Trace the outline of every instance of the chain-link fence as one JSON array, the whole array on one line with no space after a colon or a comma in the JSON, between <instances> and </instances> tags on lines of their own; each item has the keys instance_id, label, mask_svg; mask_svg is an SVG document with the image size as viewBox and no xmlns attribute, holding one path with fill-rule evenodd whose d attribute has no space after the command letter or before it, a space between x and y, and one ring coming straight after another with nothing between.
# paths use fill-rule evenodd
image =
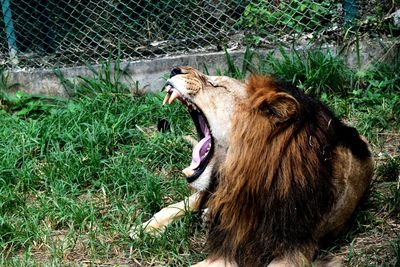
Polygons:
<instances>
[{"instance_id":1,"label":"chain-link fence","mask_svg":"<svg viewBox=\"0 0 400 267\"><path fill-rule=\"evenodd\" d=\"M226 48L240 48L244 46L255 46L259 47L274 46L278 44L290 45L313 41L337 41L344 33L346 27L351 26L357 18L362 21L372 15L382 19L396 5L394 1L358 0L255 0L248 1L232 0L162 0L158 1L142 0L129 1L115 0L2 0L3 19L0 25L4 30L0 37L0 65L14 67L39 67L72 66L98 63L110 57L119 57L123 60L131 60L176 54L193 53L203 51L217 51Z\"/></svg>"}]
</instances>

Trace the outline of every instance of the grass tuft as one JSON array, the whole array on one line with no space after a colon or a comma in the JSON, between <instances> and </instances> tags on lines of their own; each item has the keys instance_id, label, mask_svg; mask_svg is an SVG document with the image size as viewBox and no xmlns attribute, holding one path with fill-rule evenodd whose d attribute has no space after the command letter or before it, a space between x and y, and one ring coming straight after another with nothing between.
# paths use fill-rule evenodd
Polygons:
<instances>
[{"instance_id":1,"label":"grass tuft","mask_svg":"<svg viewBox=\"0 0 400 267\"><path fill-rule=\"evenodd\" d=\"M280 57L276 57L273 53L268 54L262 61L260 71L264 73L272 74L287 82L293 83L310 94L320 95L323 93L333 93L344 96L348 94L349 84L351 82L351 70L349 69L341 58L334 56L329 52L323 51L318 49L314 50L309 50L302 52L294 50L290 52L280 47Z\"/></svg>"},{"instance_id":2,"label":"grass tuft","mask_svg":"<svg viewBox=\"0 0 400 267\"><path fill-rule=\"evenodd\" d=\"M396 157L388 159L388 160L377 168L377 174L381 177L386 181L391 182L398 181L399 178L400 180L400 156L396 156Z\"/></svg>"}]
</instances>

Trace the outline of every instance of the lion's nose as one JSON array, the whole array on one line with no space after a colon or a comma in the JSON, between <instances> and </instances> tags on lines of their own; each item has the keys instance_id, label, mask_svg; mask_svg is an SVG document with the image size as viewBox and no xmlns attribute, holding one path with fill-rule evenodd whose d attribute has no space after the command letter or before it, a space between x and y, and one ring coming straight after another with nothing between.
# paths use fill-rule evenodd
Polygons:
<instances>
[{"instance_id":1,"label":"lion's nose","mask_svg":"<svg viewBox=\"0 0 400 267\"><path fill-rule=\"evenodd\" d=\"M181 74L182 74L182 72L180 68L178 67L173 67L173 69L171 71L170 78L171 78L176 75Z\"/></svg>"}]
</instances>

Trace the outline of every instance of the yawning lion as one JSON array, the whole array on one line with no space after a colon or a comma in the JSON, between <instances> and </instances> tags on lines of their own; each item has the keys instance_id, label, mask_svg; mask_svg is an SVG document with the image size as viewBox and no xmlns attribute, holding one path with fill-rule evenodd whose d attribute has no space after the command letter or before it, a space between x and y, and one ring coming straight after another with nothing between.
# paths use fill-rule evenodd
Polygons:
<instances>
[{"instance_id":1,"label":"yawning lion","mask_svg":"<svg viewBox=\"0 0 400 267\"><path fill-rule=\"evenodd\" d=\"M373 175L374 164L368 145L355 129L344 124L321 102L297 89L266 76L252 76L245 82L222 76L208 76L190 67L177 67L172 70L170 78L167 82L164 104L179 100L187 107L196 127L200 140L193 148L191 164L183 171L190 186L198 191L188 199L163 209L144 224L145 231L150 232L161 229L175 218L183 214L186 205L192 211L208 206L209 232L207 242L209 257L195 266L302 266L310 264L322 240L333 238L344 228L366 191Z\"/></svg>"}]
</instances>

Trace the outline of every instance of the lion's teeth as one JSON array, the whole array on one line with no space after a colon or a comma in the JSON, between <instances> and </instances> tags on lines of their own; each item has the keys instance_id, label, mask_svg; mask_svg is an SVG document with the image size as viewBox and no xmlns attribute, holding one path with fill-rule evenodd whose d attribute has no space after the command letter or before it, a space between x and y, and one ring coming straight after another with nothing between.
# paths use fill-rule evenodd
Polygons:
<instances>
[{"instance_id":1,"label":"lion's teeth","mask_svg":"<svg viewBox=\"0 0 400 267\"><path fill-rule=\"evenodd\" d=\"M183 170L182 171L186 177L189 177L193 175L194 174L194 170L193 170L189 167L188 167Z\"/></svg>"},{"instance_id":2,"label":"lion's teeth","mask_svg":"<svg viewBox=\"0 0 400 267\"><path fill-rule=\"evenodd\" d=\"M167 93L164 99L162 104L165 105L169 100L171 95L168 93Z\"/></svg>"},{"instance_id":3,"label":"lion's teeth","mask_svg":"<svg viewBox=\"0 0 400 267\"><path fill-rule=\"evenodd\" d=\"M195 106L193 103L189 102L187 102L187 106L191 109L194 110L192 109L197 110L196 104Z\"/></svg>"},{"instance_id":4,"label":"lion's teeth","mask_svg":"<svg viewBox=\"0 0 400 267\"><path fill-rule=\"evenodd\" d=\"M169 105L170 104L181 95L179 93L177 90L173 90L173 91L168 101Z\"/></svg>"},{"instance_id":5,"label":"lion's teeth","mask_svg":"<svg viewBox=\"0 0 400 267\"><path fill-rule=\"evenodd\" d=\"M171 85L167 85L165 88L166 92L169 93L171 91L172 87Z\"/></svg>"}]
</instances>

